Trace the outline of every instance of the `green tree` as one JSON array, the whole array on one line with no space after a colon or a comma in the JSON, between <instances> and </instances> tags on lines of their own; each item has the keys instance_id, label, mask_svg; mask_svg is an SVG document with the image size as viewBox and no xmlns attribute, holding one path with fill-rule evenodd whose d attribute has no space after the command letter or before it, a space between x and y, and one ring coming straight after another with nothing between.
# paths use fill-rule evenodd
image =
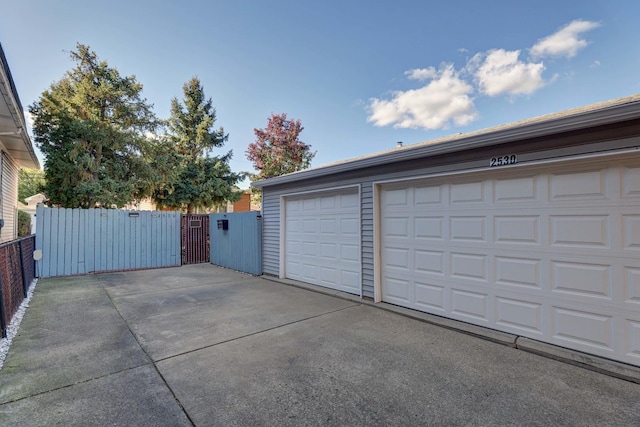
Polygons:
<instances>
[{"instance_id":1,"label":"green tree","mask_svg":"<svg viewBox=\"0 0 640 427\"><path fill-rule=\"evenodd\" d=\"M45 180L43 171L37 169L19 168L18 187L18 200L22 203L26 204L26 198L42 192L44 191Z\"/></svg>"},{"instance_id":2,"label":"green tree","mask_svg":"<svg viewBox=\"0 0 640 427\"><path fill-rule=\"evenodd\" d=\"M76 50L71 52L70 57L77 64L61 80L52 84L29 109L34 118L34 129L35 142L46 157L44 168L46 183L44 187L50 205L76 208L119 207L150 194L154 184L159 182L160 178L148 160L150 144L146 134L154 131L157 123L150 104L141 96L143 87L134 76L122 77L116 68L111 67L85 45L77 44Z\"/></svg>"},{"instance_id":3,"label":"green tree","mask_svg":"<svg viewBox=\"0 0 640 427\"><path fill-rule=\"evenodd\" d=\"M198 78L194 77L183 86L183 103L174 97L171 102L171 115L167 122L168 132L160 141L163 158L167 172L167 182L153 192L153 199L157 206L186 211L191 214L198 208L210 208L221 204L229 200L234 201L239 199L240 195L234 191L235 185L244 178L244 174L232 172L229 163L232 156L232 151L220 156L212 156L212 149L223 147L228 138L221 127L215 131L216 112L211 99L206 99L203 88Z\"/></svg>"}]
</instances>

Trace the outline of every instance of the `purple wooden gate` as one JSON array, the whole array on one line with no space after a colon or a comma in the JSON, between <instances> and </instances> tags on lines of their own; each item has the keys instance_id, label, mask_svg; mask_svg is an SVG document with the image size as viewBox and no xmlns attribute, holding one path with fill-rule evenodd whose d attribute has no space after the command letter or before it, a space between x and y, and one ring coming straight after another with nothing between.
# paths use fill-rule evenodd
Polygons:
<instances>
[{"instance_id":1,"label":"purple wooden gate","mask_svg":"<svg viewBox=\"0 0 640 427\"><path fill-rule=\"evenodd\" d=\"M210 262L210 241L209 214L193 214L191 215L182 215L181 222L182 261L183 265L189 264L204 263Z\"/></svg>"}]
</instances>

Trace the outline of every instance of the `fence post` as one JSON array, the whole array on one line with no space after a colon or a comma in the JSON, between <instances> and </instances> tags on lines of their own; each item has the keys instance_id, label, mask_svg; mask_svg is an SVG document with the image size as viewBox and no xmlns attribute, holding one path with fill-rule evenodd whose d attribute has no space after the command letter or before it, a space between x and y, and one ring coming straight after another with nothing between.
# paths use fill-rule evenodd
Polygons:
<instances>
[{"instance_id":1,"label":"fence post","mask_svg":"<svg viewBox=\"0 0 640 427\"><path fill-rule=\"evenodd\" d=\"M7 324L5 315L4 302L3 294L2 289L2 276L0 273L0 322L1 334L1 338L6 338L7 336L6 330L7 328Z\"/></svg>"},{"instance_id":2,"label":"fence post","mask_svg":"<svg viewBox=\"0 0 640 427\"><path fill-rule=\"evenodd\" d=\"M22 278L23 298L27 298L27 288L28 286L26 282L25 267L24 263L23 248L23 244L22 244L24 240L23 240L18 243L19 251L20 264L21 274Z\"/></svg>"}]
</instances>

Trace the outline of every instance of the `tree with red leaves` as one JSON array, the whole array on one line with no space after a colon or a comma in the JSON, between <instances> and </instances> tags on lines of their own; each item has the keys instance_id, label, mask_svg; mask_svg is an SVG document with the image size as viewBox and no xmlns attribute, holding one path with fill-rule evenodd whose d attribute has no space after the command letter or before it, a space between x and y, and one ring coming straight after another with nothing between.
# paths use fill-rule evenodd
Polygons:
<instances>
[{"instance_id":1,"label":"tree with red leaves","mask_svg":"<svg viewBox=\"0 0 640 427\"><path fill-rule=\"evenodd\" d=\"M300 120L288 119L286 113L278 114L272 114L265 129L253 129L257 140L248 146L246 153L247 159L253 162L254 167L259 173L251 175L251 180L256 181L302 170L308 168L316 153L311 151L311 146L299 140L299 135L303 129Z\"/></svg>"}]
</instances>

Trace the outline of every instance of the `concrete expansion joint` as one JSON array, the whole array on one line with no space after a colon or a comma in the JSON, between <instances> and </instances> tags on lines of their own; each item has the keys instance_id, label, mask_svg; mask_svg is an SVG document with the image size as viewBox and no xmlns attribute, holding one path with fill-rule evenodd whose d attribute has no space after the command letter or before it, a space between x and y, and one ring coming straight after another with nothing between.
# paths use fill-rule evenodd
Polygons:
<instances>
[{"instance_id":1,"label":"concrete expansion joint","mask_svg":"<svg viewBox=\"0 0 640 427\"><path fill-rule=\"evenodd\" d=\"M134 332L114 302L111 296L101 284L102 290L107 296L114 309L118 314L129 332L132 336L140 349L143 352L149 363L140 366L151 365L169 392L176 403L177 403L184 415L192 426L195 426L195 423L178 397L174 389L169 384L157 365L158 361L154 361L153 359L143 346L138 337Z\"/></svg>"},{"instance_id":2,"label":"concrete expansion joint","mask_svg":"<svg viewBox=\"0 0 640 427\"><path fill-rule=\"evenodd\" d=\"M362 304L355 304L350 306L344 307L334 310L329 311L316 315L307 317L294 321L282 324L240 336L217 342L209 345L203 346L162 358L155 360L156 363L172 359L178 357L186 355L206 349L211 348L228 343L238 341L246 338L260 335L264 333L307 321L356 307Z\"/></svg>"},{"instance_id":3,"label":"concrete expansion joint","mask_svg":"<svg viewBox=\"0 0 640 427\"><path fill-rule=\"evenodd\" d=\"M0 402L0 406L12 403L17 402L35 397L42 396L61 390L88 383L122 373L140 368L146 366L154 366L153 360L149 362L141 364L134 366L128 367L124 369L116 371L105 373L105 374L89 378L79 381L64 385L65 386L56 387L43 391L31 394L14 399Z\"/></svg>"}]
</instances>

